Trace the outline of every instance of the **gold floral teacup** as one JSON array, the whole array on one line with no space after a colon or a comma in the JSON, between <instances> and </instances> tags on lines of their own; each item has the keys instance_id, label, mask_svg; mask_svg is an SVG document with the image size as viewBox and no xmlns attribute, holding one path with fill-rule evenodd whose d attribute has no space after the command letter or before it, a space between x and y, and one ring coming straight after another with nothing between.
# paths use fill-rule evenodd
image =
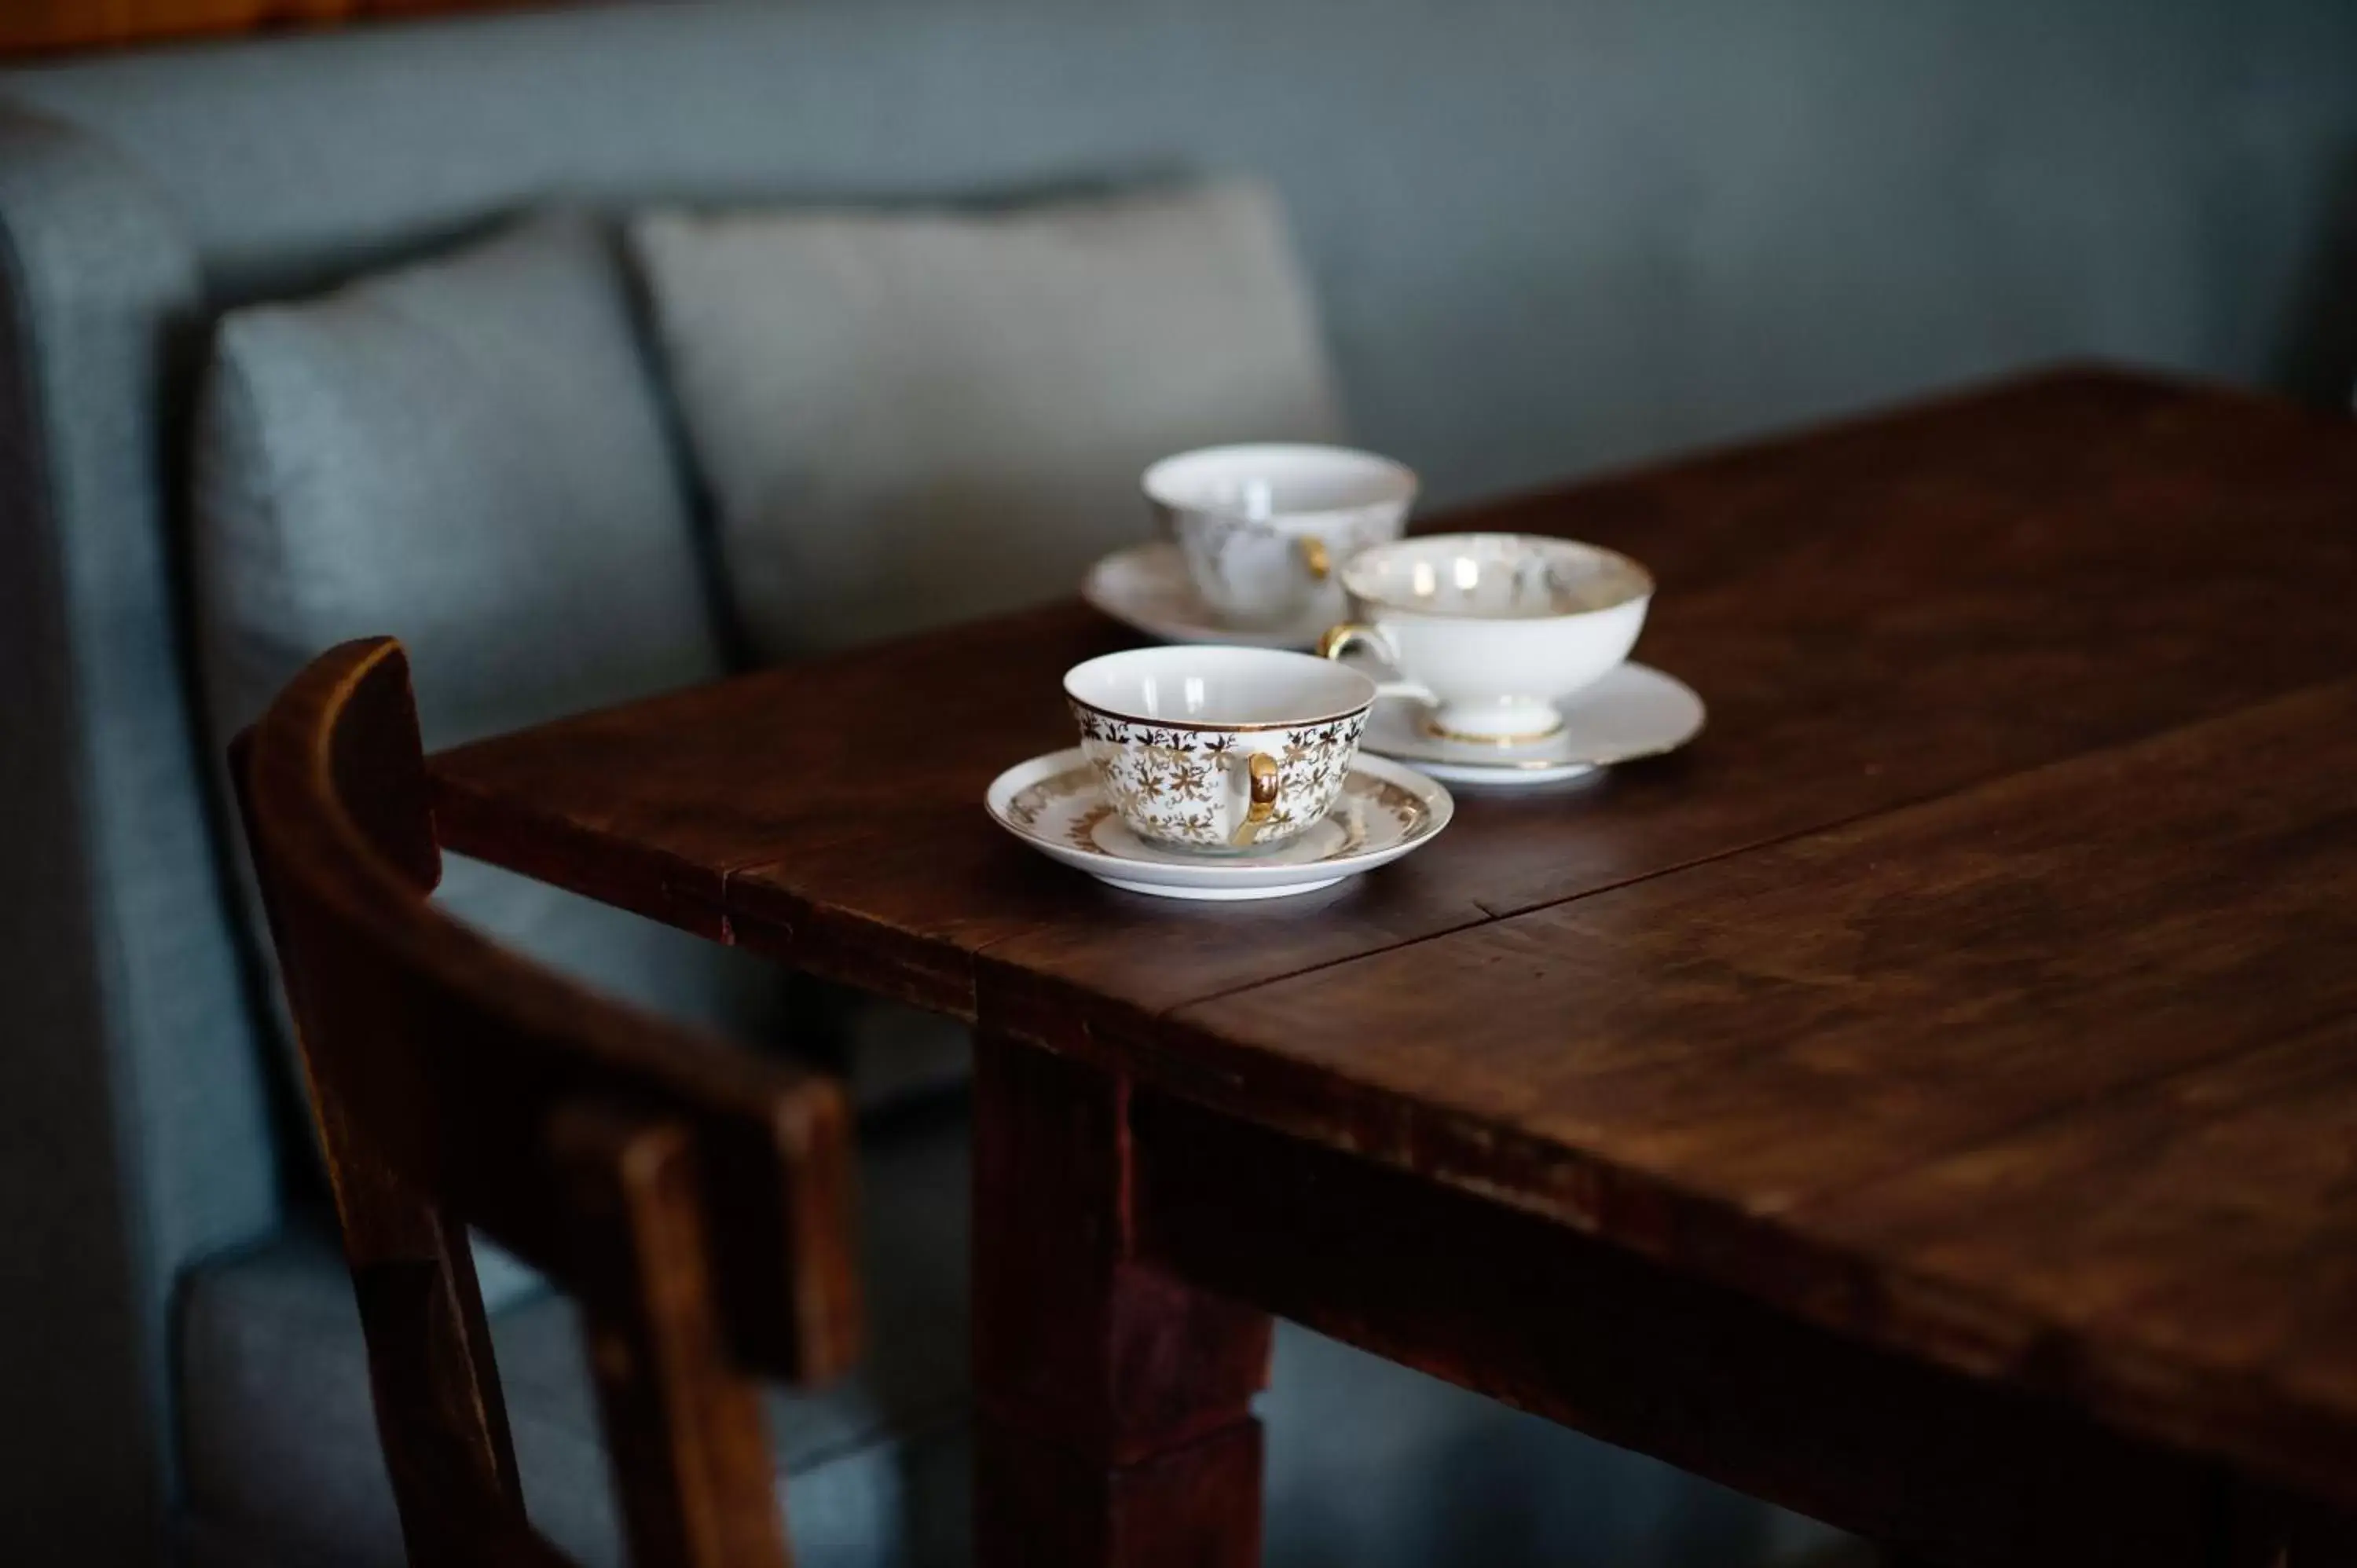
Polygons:
<instances>
[{"instance_id":1,"label":"gold floral teacup","mask_svg":"<svg viewBox=\"0 0 2357 1568\"><path fill-rule=\"evenodd\" d=\"M1125 826L1155 847L1201 854L1262 852L1286 844L1321 821L1332 808L1348 774L1377 685L1356 671L1306 654L1234 647L1198 645L1152 648L1108 655L1072 667L1063 683L1087 756Z\"/></svg>"}]
</instances>

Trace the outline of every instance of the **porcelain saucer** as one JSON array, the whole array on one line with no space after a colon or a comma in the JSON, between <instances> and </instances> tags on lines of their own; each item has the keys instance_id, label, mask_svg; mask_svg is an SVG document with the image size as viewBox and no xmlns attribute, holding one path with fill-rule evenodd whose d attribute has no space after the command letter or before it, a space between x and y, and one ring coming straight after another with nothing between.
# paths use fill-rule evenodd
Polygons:
<instances>
[{"instance_id":1,"label":"porcelain saucer","mask_svg":"<svg viewBox=\"0 0 2357 1568\"><path fill-rule=\"evenodd\" d=\"M1387 864L1430 842L1448 824L1455 803L1444 788L1405 766L1362 754L1354 759L1340 797L1329 815L1297 840L1268 854L1225 857L1190 855L1149 847L1123 825L1103 796L1094 769L1078 747L1031 759L1004 772L988 788L985 805L995 821L1028 845L1118 888L1154 897L1203 900L1265 899L1311 892Z\"/></svg>"},{"instance_id":2,"label":"porcelain saucer","mask_svg":"<svg viewBox=\"0 0 2357 1568\"><path fill-rule=\"evenodd\" d=\"M1701 699L1682 682L1641 663L1621 663L1563 708L1564 726L1548 737L1513 746L1445 739L1426 729L1423 703L1394 698L1377 703L1361 738L1362 750L1409 762L1425 774L1451 782L1512 788L1535 786L1586 776L1609 765L1669 752L1687 743L1704 725L1706 712Z\"/></svg>"},{"instance_id":3,"label":"porcelain saucer","mask_svg":"<svg viewBox=\"0 0 2357 1568\"><path fill-rule=\"evenodd\" d=\"M1216 616L1203 601L1189 575L1177 543L1157 539L1117 552L1100 560L1085 577L1081 589L1082 598L1107 616L1162 640L1181 643L1211 643L1303 650L1313 647L1329 624L1340 618L1339 596L1334 605L1310 607L1301 617L1273 626L1231 626Z\"/></svg>"}]
</instances>

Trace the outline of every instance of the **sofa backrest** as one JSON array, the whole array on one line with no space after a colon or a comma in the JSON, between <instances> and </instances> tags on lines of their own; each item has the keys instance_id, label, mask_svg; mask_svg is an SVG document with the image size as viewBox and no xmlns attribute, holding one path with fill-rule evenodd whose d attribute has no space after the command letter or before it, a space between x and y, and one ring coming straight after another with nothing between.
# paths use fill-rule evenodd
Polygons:
<instances>
[{"instance_id":1,"label":"sofa backrest","mask_svg":"<svg viewBox=\"0 0 2357 1568\"><path fill-rule=\"evenodd\" d=\"M1356 436L1419 467L1441 503L2061 355L2103 353L2316 391L2346 370L2349 210L2357 201L2357 8L2337 0L2050 5L2040 0L1309 0L1082 5L1061 0L780 0L780 4L622 5L109 57L0 72L0 659L9 706L0 735L0 877L10 921L0 965L0 1219L11 1227L0 1390L60 1414L0 1487L0 1518L69 1531L80 1561L148 1538L168 1483L163 1327L173 1279L189 1259L269 1230L279 1203L249 988L242 986L190 708L176 528L187 375L210 317L227 305L324 284L546 199L908 200L1020 194L1191 170L1251 169L1279 187L1318 287Z\"/></svg>"}]
</instances>

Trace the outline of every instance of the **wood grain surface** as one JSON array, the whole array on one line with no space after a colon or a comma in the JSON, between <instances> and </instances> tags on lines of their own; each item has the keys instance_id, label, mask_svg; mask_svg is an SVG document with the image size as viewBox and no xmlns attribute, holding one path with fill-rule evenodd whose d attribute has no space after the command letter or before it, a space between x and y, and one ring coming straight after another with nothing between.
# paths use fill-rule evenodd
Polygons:
<instances>
[{"instance_id":1,"label":"wood grain surface","mask_svg":"<svg viewBox=\"0 0 2357 1568\"><path fill-rule=\"evenodd\" d=\"M1375 1352L1868 1537L1917 1561L1952 1564L2220 1564L2222 1540L2242 1510L2220 1475L2186 1455L2107 1432L2068 1404L1958 1373L1763 1309L1757 1299L1529 1214L1176 1100L1141 1092L1133 1120L1140 1259Z\"/></svg>"},{"instance_id":2,"label":"wood grain surface","mask_svg":"<svg viewBox=\"0 0 2357 1568\"><path fill-rule=\"evenodd\" d=\"M1973 1369L2071 1395L2155 1436L2246 1445L2247 1458L2357 1498L2356 1272L2343 1265L2357 1210L2357 682L2344 682L1862 823L1701 865L1198 1006L1167 1020L1158 1049L1227 1070L1223 1107L1534 1209L1771 1299L1804 1316ZM2244 1406L2264 1377L2264 1418Z\"/></svg>"},{"instance_id":3,"label":"wood grain surface","mask_svg":"<svg viewBox=\"0 0 2357 1568\"><path fill-rule=\"evenodd\" d=\"M2347 616L2284 613L2287 596L2357 593L2357 535L2344 522L2357 483L2357 440L2339 423L2264 401L2079 371L1703 460L1510 503L1449 521L1592 537L1647 559L1663 588L1640 654L1706 693L1711 725L1687 754L1582 784L1503 798L1466 792L1444 842L1372 879L1269 907L1183 908L1105 889L1006 840L977 806L988 779L1014 762L1075 739L1059 693L1065 667L1135 639L1077 605L1051 607L591 714L441 756L439 815L449 842L597 897L969 1017L985 983L1010 1015L1044 992L1046 1019L1127 1018L1810 830L2222 711L2351 668L2357 635Z\"/></svg>"},{"instance_id":4,"label":"wood grain surface","mask_svg":"<svg viewBox=\"0 0 2357 1568\"><path fill-rule=\"evenodd\" d=\"M2267 400L2111 371L2077 369L1427 522L1592 538L1645 560L1662 588L1638 656L1690 682L1711 705L1710 727L1686 752L1593 782L1497 798L1460 789L1458 820L1434 846L1363 881L1275 905L1183 907L1111 891L1025 851L986 820L979 796L1001 768L1070 740L1056 677L1126 635L1069 604L927 636L494 739L437 758L439 823L452 845L943 1011L1150 1089L1590 1235L1830 1332L2096 1415L2118 1432L2226 1457L2265 1481L2357 1503L2357 1315L2349 1310L2357 1198L2345 1122L2357 909L2357 426Z\"/></svg>"}]
</instances>

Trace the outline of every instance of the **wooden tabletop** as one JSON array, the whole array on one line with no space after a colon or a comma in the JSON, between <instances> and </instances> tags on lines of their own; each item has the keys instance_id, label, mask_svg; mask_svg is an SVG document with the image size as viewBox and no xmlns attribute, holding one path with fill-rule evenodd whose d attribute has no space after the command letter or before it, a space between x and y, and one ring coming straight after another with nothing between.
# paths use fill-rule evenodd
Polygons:
<instances>
[{"instance_id":1,"label":"wooden tabletop","mask_svg":"<svg viewBox=\"0 0 2357 1568\"><path fill-rule=\"evenodd\" d=\"M2264 1477L2357 1505L2357 425L2243 395L2092 370L2056 373L1892 414L1487 508L1446 523L1579 536L1646 561L1661 587L1640 654L1703 693L1711 725L1685 753L1590 782L1499 797L1460 789L1457 821L1432 847L1359 883L1267 905L1178 906L1115 892L1022 850L984 816L981 791L1000 768L1072 740L1057 679L1071 662L1132 639L1076 605L1056 606L565 721L438 757L438 826L453 847L1130 1073L1202 1104L1578 1227L1857 1337L2073 1402L2126 1430L2226 1457Z\"/></svg>"}]
</instances>

